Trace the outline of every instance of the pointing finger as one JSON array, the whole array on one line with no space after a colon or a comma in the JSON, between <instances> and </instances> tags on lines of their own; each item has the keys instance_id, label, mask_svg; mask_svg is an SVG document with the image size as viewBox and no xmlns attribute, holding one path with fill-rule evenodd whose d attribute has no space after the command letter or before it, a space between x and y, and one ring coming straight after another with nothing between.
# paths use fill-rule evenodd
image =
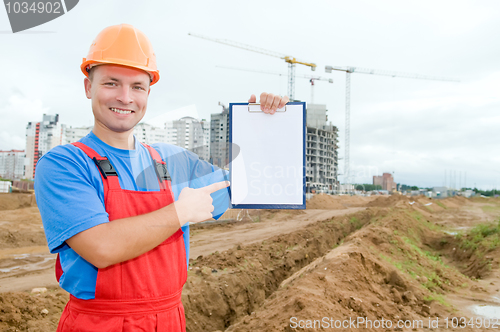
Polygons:
<instances>
[{"instance_id":1,"label":"pointing finger","mask_svg":"<svg viewBox=\"0 0 500 332\"><path fill-rule=\"evenodd\" d=\"M202 188L199 188L209 192L207 193L212 193L225 188L229 186L231 182L227 181L222 181L220 182L211 184Z\"/></svg>"}]
</instances>

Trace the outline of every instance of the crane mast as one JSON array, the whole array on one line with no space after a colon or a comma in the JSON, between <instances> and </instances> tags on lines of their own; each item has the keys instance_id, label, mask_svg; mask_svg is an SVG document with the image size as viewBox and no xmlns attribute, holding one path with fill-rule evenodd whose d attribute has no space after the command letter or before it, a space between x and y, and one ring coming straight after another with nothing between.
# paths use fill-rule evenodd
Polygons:
<instances>
[{"instance_id":1,"label":"crane mast","mask_svg":"<svg viewBox=\"0 0 500 332\"><path fill-rule=\"evenodd\" d=\"M342 71L346 73L345 111L345 140L344 163L344 181L347 186L351 185L350 162L350 101L351 79L351 74L356 73L403 78L418 79L428 80L445 81L459 82L457 78L442 77L426 75L407 73L384 70L382 70L354 67L325 66L325 72L330 73L333 71Z\"/></svg>"}]
</instances>

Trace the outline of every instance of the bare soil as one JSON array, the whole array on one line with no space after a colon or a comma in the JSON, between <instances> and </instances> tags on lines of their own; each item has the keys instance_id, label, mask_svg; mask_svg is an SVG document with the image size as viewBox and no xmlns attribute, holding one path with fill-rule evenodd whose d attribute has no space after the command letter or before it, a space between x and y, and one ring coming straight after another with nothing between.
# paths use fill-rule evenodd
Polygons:
<instances>
[{"instance_id":1,"label":"bare soil","mask_svg":"<svg viewBox=\"0 0 500 332\"><path fill-rule=\"evenodd\" d=\"M446 318L479 317L472 309L474 305L500 306L500 275L498 267L498 249L480 257L473 252L458 252L456 232L463 233L478 223L498 220L500 213L500 200L453 198L434 200L422 197L387 196L369 197L332 196L320 194L308 201L306 210L270 210L250 211L250 215L260 217L241 221L225 221L191 226L191 257L187 281L183 294L188 331L276 331L323 330L314 321L328 318L330 322L365 317L373 321L390 320L394 326L385 329L366 326L339 328L334 330L395 331L483 331L475 326L461 328L443 325ZM69 295L55 283L54 268L55 255L48 253L41 220L30 194L0 194L0 331L54 331ZM398 328L394 325L399 320L423 323L424 327ZM439 327L429 327L429 319L439 319ZM46 289L30 291L41 286Z\"/></svg>"}]
</instances>

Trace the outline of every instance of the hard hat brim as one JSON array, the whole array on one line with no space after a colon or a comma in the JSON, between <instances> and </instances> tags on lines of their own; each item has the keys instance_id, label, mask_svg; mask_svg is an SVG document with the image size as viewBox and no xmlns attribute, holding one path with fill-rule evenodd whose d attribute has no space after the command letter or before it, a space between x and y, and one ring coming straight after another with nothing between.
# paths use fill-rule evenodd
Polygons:
<instances>
[{"instance_id":1,"label":"hard hat brim","mask_svg":"<svg viewBox=\"0 0 500 332\"><path fill-rule=\"evenodd\" d=\"M88 69L95 66L100 65L108 64L121 66L138 69L144 71L150 75L151 79L150 86L151 86L158 82L159 78L159 70L151 71L148 67L139 65L132 64L122 63L118 61L112 61L98 60L100 61L92 60L87 60L84 58L80 68L84 75L88 78L89 74Z\"/></svg>"}]
</instances>

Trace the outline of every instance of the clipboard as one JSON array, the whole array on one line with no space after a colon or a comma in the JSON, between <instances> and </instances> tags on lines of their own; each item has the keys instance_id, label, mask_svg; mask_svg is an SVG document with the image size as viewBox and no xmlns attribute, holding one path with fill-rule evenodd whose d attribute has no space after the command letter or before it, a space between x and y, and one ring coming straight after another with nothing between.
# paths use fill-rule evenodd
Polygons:
<instances>
[{"instance_id":1,"label":"clipboard","mask_svg":"<svg viewBox=\"0 0 500 332\"><path fill-rule=\"evenodd\" d=\"M267 114L260 110L260 104L238 103L231 103L229 107L229 141L230 179L231 185L230 196L232 208L241 209L306 209L306 169L305 165L306 129L306 102L290 102L283 108L278 110L273 114Z\"/></svg>"}]
</instances>

